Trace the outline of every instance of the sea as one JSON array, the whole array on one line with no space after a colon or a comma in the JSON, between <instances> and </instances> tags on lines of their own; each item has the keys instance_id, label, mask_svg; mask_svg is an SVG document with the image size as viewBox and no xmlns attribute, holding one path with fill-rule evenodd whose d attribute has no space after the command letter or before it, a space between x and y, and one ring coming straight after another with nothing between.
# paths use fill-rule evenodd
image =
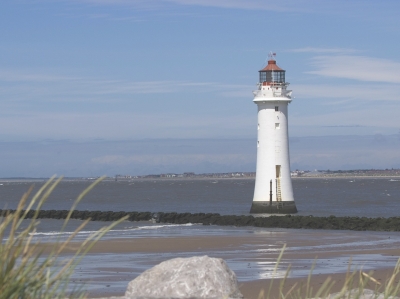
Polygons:
<instances>
[{"instance_id":1,"label":"sea","mask_svg":"<svg viewBox=\"0 0 400 299\"><path fill-rule=\"evenodd\" d=\"M178 212L203 213L219 213L223 215L249 215L254 189L255 179L239 179L137 179L122 181L106 180L97 185L84 199L77 207L77 210L102 211ZM328 216L393 217L400 216L400 178L297 178L292 180L295 200L299 215ZM82 191L90 185L91 181L87 180L66 180L60 182L43 207L43 209L53 210L70 209L73 202ZM34 184L33 194L46 181L12 180L0 180L0 207L12 209L16 207L22 195Z\"/></svg>"},{"instance_id":2,"label":"sea","mask_svg":"<svg viewBox=\"0 0 400 299\"><path fill-rule=\"evenodd\" d=\"M76 209L95 211L112 211L218 213L222 215L249 215L254 189L254 179L245 178L219 179L186 179L136 179L119 181L111 180L104 180L88 193ZM347 178L296 178L292 179L295 201L299 215L328 216L391 217L400 217L400 178L391 177L373 177ZM395 248L400 245L400 233L371 232L327 231L323 234L333 242L320 242L321 235L312 230L293 230L244 227L205 226L195 223L179 225L154 223L150 221L134 222L125 221L104 236L104 240L147 238L166 238L192 236L228 236L238 237L251 235L269 236L271 244L270 251L279 251L286 238L313 240L315 244L289 248L291 252L311 251L332 251L337 245L335 240L342 240L339 246L351 248ZM115 255L110 254L102 255L90 254L81 261L72 277L72 281L80 282L85 281L85 288L96 294L118 295L123 293L128 282L145 270L166 259L189 256L195 253L182 252L148 253L126 253ZM240 282L270 277L275 262L265 257L259 248L246 246L232 250L214 250L210 252L198 251L198 255L207 255L224 258L237 275ZM91 184L93 180L75 179L64 179L54 190L42 208L48 210L59 210L70 209L77 196ZM22 195L33 185L32 194L44 184L46 180L0 179L0 208L15 209ZM82 221L72 219L64 232L60 232L63 220L42 219L34 236L34 240L45 242L60 238L67 238ZM353 261L357 267L357 260L366 270L394 265L399 256L386 256L377 254L369 256L354 254ZM322 273L346 272L348 265L346 256L317 261L314 271ZM304 262L312 265L313 261L284 260L283 265L293 265L289 277L307 276L309 270L305 271ZM82 240L107 223L94 221L89 223L78 235L75 240ZM130 270L115 272L116 268L121 269L128 266ZM279 272L282 276L286 273L283 268Z\"/></svg>"}]
</instances>

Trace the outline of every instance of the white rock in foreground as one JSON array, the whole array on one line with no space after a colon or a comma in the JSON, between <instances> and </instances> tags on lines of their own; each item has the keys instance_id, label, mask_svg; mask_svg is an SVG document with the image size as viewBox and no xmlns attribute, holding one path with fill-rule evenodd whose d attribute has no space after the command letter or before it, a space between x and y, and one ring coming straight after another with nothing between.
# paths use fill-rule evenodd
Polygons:
<instances>
[{"instance_id":1,"label":"white rock in foreground","mask_svg":"<svg viewBox=\"0 0 400 299\"><path fill-rule=\"evenodd\" d=\"M124 297L128 299L141 298L223 298L225 299L230 298L238 299L243 297L238 288L237 279L235 274L227 265L223 259L215 258L211 258L207 256L200 257L178 258L165 261L144 272L129 283Z\"/></svg>"}]
</instances>

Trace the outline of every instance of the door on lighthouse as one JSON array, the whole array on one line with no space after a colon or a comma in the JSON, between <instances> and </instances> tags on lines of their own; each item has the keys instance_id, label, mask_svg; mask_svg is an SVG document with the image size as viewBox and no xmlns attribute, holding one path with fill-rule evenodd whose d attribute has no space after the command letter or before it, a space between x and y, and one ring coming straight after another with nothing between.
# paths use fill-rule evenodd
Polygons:
<instances>
[{"instance_id":1,"label":"door on lighthouse","mask_svg":"<svg viewBox=\"0 0 400 299\"><path fill-rule=\"evenodd\" d=\"M280 182L281 174L281 165L276 165L276 200L278 201L282 201L281 190L281 180Z\"/></svg>"}]
</instances>

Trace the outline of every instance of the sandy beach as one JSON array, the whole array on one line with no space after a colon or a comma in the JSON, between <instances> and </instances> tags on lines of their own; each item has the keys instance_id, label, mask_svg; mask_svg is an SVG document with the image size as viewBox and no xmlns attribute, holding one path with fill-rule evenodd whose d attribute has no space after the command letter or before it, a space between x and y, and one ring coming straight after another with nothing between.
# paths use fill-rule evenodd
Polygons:
<instances>
[{"instance_id":1,"label":"sandy beach","mask_svg":"<svg viewBox=\"0 0 400 299\"><path fill-rule=\"evenodd\" d=\"M314 290L318 289L329 276L336 281L333 291L339 291L343 283L351 259L352 271L361 269L365 272L372 273L375 279L384 282L392 271L400 255L400 233L306 230L249 230L239 234L224 234L209 236L180 236L124 238L99 241L78 266L72 279L76 283L85 283L90 297L119 296L123 295L128 282L147 269L167 259L178 257L188 257L198 255L206 255L225 259L230 267L237 275L241 291L247 299L257 298L261 290L268 290L277 258L285 243L286 249L275 276L272 294L276 296L280 278L284 277L289 264L291 268L284 289L286 293L294 284L300 285L305 282L314 262L315 266L313 271L312 284ZM79 244L73 243L62 255L69 256ZM369 286L374 289L375 285Z\"/></svg>"}]
</instances>

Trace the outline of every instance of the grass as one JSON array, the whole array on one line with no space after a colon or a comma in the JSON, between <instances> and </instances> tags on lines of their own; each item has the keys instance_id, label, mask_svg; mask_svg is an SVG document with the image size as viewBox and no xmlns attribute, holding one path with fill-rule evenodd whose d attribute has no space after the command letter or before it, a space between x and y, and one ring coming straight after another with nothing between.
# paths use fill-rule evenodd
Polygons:
<instances>
[{"instance_id":1,"label":"grass","mask_svg":"<svg viewBox=\"0 0 400 299\"><path fill-rule=\"evenodd\" d=\"M62 241L58 238L49 253L43 254L43 246L39 246L41 241L34 241L33 237L39 223L37 216L49 196L62 179L53 177L48 181L30 198L33 186L22 197L15 212L1 215L0 230L1 243L0 248L0 299L19 299L42 298L47 299L68 298L86 298L82 286L69 290L69 281L75 267L83 257L101 237L116 225L127 218L125 217L99 230L80 243L72 258L64 259L60 256L62 252L73 240L77 233L85 227L90 219L85 220L66 240ZM73 204L63 224L61 231L64 231L73 211L85 195L103 179L98 179L80 194ZM29 220L27 225L23 220L30 210L35 210L34 217Z\"/></svg>"},{"instance_id":2,"label":"grass","mask_svg":"<svg viewBox=\"0 0 400 299\"><path fill-rule=\"evenodd\" d=\"M288 291L284 292L284 287L290 271L290 265L282 279L280 279L278 296L272 296L271 292L274 286L274 278L271 279L268 291L261 290L257 299L294 299L317 298L328 298L333 299L337 298L350 299L362 299L365 290L370 289L370 284L374 285L373 293L374 293L372 298L381 299L391 299L399 295L400 287L400 259L399 259L390 277L383 283L380 282L373 277L371 272L367 273L361 270L357 271L351 271L351 259L350 261L344 282L339 292L332 292L332 287L337 283L328 277L317 290L312 287L312 272L315 265L315 261L305 284L294 284ZM274 277L276 273L284 252L286 245L284 245L275 265L272 277Z\"/></svg>"}]
</instances>

